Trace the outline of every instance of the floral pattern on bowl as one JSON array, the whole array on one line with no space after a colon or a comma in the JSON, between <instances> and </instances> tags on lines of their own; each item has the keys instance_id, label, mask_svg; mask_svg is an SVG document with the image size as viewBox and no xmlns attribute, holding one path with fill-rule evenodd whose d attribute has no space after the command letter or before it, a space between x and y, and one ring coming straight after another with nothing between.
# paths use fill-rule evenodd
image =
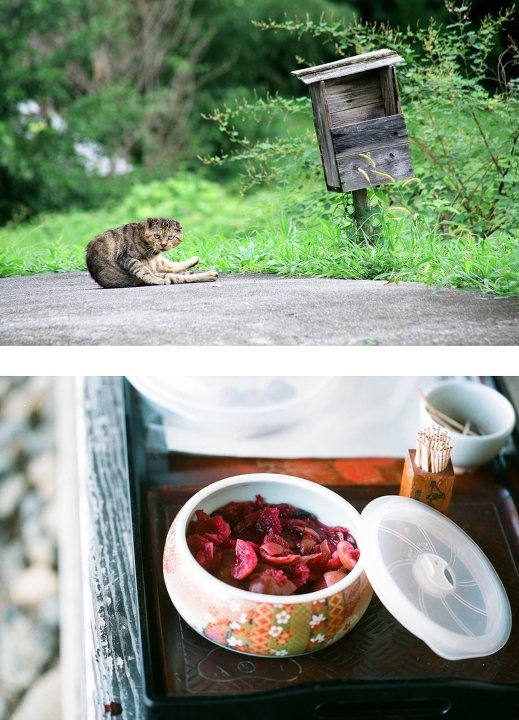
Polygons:
<instances>
[{"instance_id":1,"label":"floral pattern on bowl","mask_svg":"<svg viewBox=\"0 0 519 720\"><path fill-rule=\"evenodd\" d=\"M285 604L255 603L253 608L243 611L240 603L230 602L228 616L206 614L204 618L208 623L194 628L209 639L224 647L255 655L293 656L312 652L338 640L352 628L361 617L371 598L371 589L367 580L363 585L360 579L353 587L325 599L291 605Z\"/></svg>"}]
</instances>

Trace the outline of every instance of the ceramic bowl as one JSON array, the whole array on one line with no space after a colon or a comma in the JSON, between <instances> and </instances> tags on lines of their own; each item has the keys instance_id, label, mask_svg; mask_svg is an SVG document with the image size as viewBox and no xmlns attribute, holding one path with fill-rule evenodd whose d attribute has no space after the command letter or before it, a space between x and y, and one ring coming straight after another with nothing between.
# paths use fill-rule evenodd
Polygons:
<instances>
[{"instance_id":1,"label":"ceramic bowl","mask_svg":"<svg viewBox=\"0 0 519 720\"><path fill-rule=\"evenodd\" d=\"M210 513L231 501L254 500L258 493L269 503L288 503L312 513L321 521L330 526L343 525L357 540L360 515L349 503L332 491L309 481L285 475L259 473L238 476L219 481L199 491L181 508L168 533L164 553L164 578L169 595L180 615L198 633L220 646L254 656L297 656L324 648L340 639L358 622L368 607L373 592L364 570L362 551L357 565L343 580L321 591L291 596L276 596L249 592L229 585L214 577L200 566L190 552L186 540L186 529L198 508Z\"/></svg>"},{"instance_id":2,"label":"ceramic bowl","mask_svg":"<svg viewBox=\"0 0 519 720\"><path fill-rule=\"evenodd\" d=\"M455 379L438 382L424 393L436 409L462 424L469 420L483 431L484 435L466 435L449 430L452 449L452 460L454 468L457 473L471 472L496 457L506 442L514 427L516 419L514 410L511 404L503 395L491 388L476 382ZM424 402L421 400L421 422L423 428L438 424L427 412Z\"/></svg>"}]
</instances>

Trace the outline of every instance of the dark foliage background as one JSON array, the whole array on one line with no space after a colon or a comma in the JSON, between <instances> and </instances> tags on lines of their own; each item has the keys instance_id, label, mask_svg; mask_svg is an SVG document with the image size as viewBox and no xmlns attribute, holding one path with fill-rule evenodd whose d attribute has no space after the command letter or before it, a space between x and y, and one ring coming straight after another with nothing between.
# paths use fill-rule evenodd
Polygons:
<instances>
[{"instance_id":1,"label":"dark foliage background","mask_svg":"<svg viewBox=\"0 0 519 720\"><path fill-rule=\"evenodd\" d=\"M334 46L321 38L262 31L252 21L303 17L350 20L354 13L362 19L405 26L419 22L425 26L431 16L444 23L448 16L442 0L285 0L282 4L275 0L0 0L0 223L23 219L39 212L93 207L121 198L135 182L165 178L187 169L208 173L232 183L234 167L204 168L197 157L227 151L229 140L215 124L204 120L214 109L271 93L290 97L305 94L305 88L289 74L301 57L311 64L335 60ZM268 132L266 126L245 119L236 128L256 141ZM475 20L492 10L487 0L474 1L471 13ZM508 29L517 35L517 21Z\"/></svg>"}]
</instances>

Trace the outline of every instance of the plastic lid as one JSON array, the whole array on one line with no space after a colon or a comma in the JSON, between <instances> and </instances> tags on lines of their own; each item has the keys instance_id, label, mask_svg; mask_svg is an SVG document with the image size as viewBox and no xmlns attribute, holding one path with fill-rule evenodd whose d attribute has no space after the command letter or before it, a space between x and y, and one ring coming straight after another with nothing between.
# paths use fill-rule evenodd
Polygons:
<instances>
[{"instance_id":1,"label":"plastic lid","mask_svg":"<svg viewBox=\"0 0 519 720\"><path fill-rule=\"evenodd\" d=\"M511 632L511 609L506 592L494 568L480 549L465 532L449 519L429 506L407 497L386 496L378 498L367 505L362 513L359 539L367 575L374 590L389 612L407 629L422 640L441 657L451 660L490 655L500 649L506 642Z\"/></svg>"}]
</instances>

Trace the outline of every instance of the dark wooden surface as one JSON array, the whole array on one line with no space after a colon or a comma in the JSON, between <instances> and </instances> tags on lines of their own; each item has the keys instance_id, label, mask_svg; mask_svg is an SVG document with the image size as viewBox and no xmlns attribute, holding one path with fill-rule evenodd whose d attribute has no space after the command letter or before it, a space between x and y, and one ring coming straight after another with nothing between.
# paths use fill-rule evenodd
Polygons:
<instances>
[{"instance_id":1,"label":"dark wooden surface","mask_svg":"<svg viewBox=\"0 0 519 720\"><path fill-rule=\"evenodd\" d=\"M399 99L395 68L392 66L388 67L380 68L379 73L379 77L384 107L386 116L396 115L402 112Z\"/></svg>"},{"instance_id":2,"label":"dark wooden surface","mask_svg":"<svg viewBox=\"0 0 519 720\"><path fill-rule=\"evenodd\" d=\"M508 593L513 612L513 627L511 637L503 649L490 656L453 662L441 658L397 622L376 597L357 626L338 642L322 651L274 663L268 658L249 658L217 647L191 629L179 618L168 596L162 577L162 555L166 533L178 510L194 492L196 488L170 487L156 488L148 492L148 509L152 571L145 579L152 587L155 615L148 625L157 632L152 671L155 676L155 687L170 697L252 692L333 680L374 679L467 679L485 682L519 683L519 579L517 569L519 558L519 542L516 509L507 491L498 486L461 485L456 487L449 516L478 543L498 572ZM363 486L333 485L333 489L360 510L374 497L398 493L398 486Z\"/></svg>"},{"instance_id":3,"label":"dark wooden surface","mask_svg":"<svg viewBox=\"0 0 519 720\"><path fill-rule=\"evenodd\" d=\"M379 73L378 69L360 74L327 81L325 85L325 95L329 110L329 124L332 129L385 116L385 112Z\"/></svg>"},{"instance_id":4,"label":"dark wooden surface","mask_svg":"<svg viewBox=\"0 0 519 720\"><path fill-rule=\"evenodd\" d=\"M329 110L327 105L323 82L310 85L309 90L313 108L313 115L315 128L321 155L324 175L328 190L335 191L341 191L341 186L329 125Z\"/></svg>"},{"instance_id":5,"label":"dark wooden surface","mask_svg":"<svg viewBox=\"0 0 519 720\"><path fill-rule=\"evenodd\" d=\"M408 144L398 146L372 150L368 153L375 164L375 169L369 161L357 154L345 156L338 158L338 165L343 191L351 191L383 184L390 182L390 178L376 174L374 170L390 175L393 180L400 180L414 177L414 173L410 151ZM360 167L367 174L368 178L358 171Z\"/></svg>"},{"instance_id":6,"label":"dark wooden surface","mask_svg":"<svg viewBox=\"0 0 519 720\"><path fill-rule=\"evenodd\" d=\"M361 153L365 153L382 148L393 147L408 144L408 134L403 114L399 114L367 121L350 126L332 130L333 145L339 161L342 155L351 155Z\"/></svg>"},{"instance_id":7,"label":"dark wooden surface","mask_svg":"<svg viewBox=\"0 0 519 720\"><path fill-rule=\"evenodd\" d=\"M187 487L204 486L222 479L236 475L262 472L292 475L325 485L393 486L399 484L402 477L404 458L294 458L290 459L278 458L241 458L222 456L216 457L178 453L170 453L160 464L158 472L153 473L153 485L173 485ZM474 473L456 476L456 485L481 485L492 484L497 480L491 466L484 466Z\"/></svg>"}]
</instances>

